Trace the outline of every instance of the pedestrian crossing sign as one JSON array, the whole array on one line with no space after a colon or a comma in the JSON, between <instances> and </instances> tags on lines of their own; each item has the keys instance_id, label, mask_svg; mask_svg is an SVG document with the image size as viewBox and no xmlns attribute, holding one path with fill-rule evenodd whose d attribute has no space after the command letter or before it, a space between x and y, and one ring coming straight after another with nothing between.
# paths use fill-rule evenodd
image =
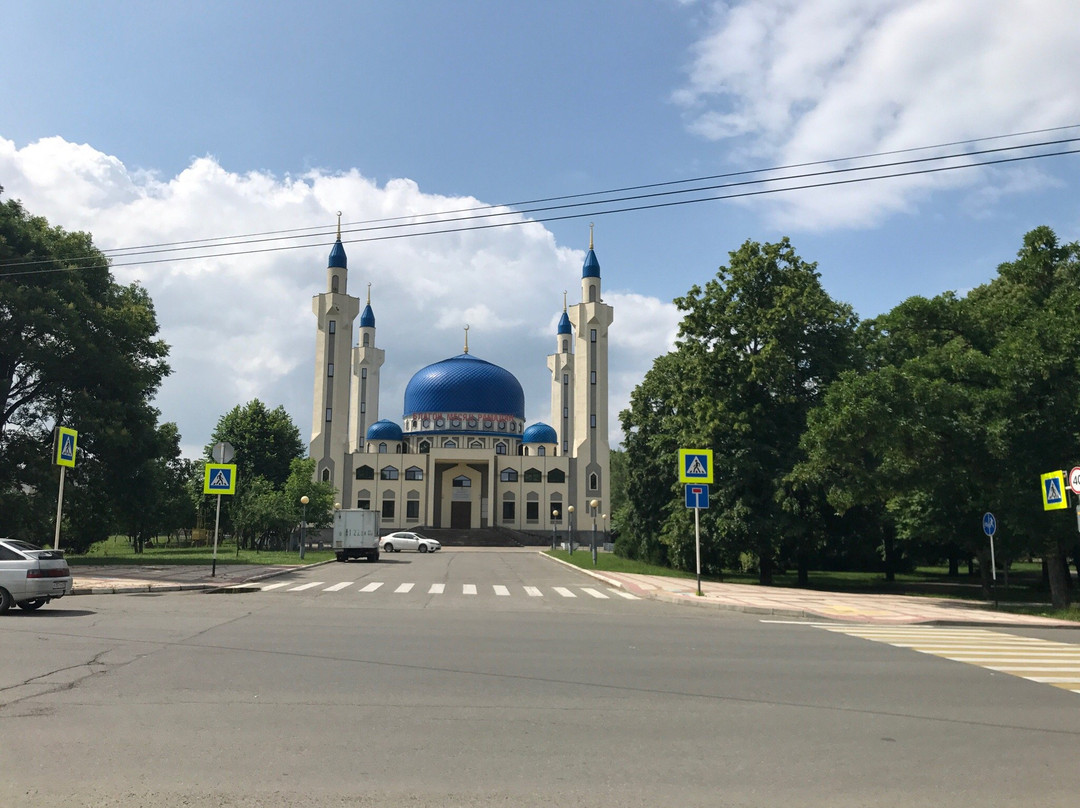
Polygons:
<instances>
[{"instance_id":1,"label":"pedestrian crossing sign","mask_svg":"<svg viewBox=\"0 0 1080 808\"><path fill-rule=\"evenodd\" d=\"M1065 488L1064 471L1055 471L1041 475L1041 486L1044 510L1064 509L1068 507L1064 492Z\"/></svg>"},{"instance_id":2,"label":"pedestrian crossing sign","mask_svg":"<svg viewBox=\"0 0 1080 808\"><path fill-rule=\"evenodd\" d=\"M206 464L204 480L204 494L218 494L231 495L235 494L236 478L236 464Z\"/></svg>"},{"instance_id":3,"label":"pedestrian crossing sign","mask_svg":"<svg viewBox=\"0 0 1080 808\"><path fill-rule=\"evenodd\" d=\"M77 440L78 432L73 429L56 426L54 464L74 468L77 446Z\"/></svg>"},{"instance_id":4,"label":"pedestrian crossing sign","mask_svg":"<svg viewBox=\"0 0 1080 808\"><path fill-rule=\"evenodd\" d=\"M713 483L713 453L711 449L679 449L679 464L680 476L679 481L683 483Z\"/></svg>"}]
</instances>

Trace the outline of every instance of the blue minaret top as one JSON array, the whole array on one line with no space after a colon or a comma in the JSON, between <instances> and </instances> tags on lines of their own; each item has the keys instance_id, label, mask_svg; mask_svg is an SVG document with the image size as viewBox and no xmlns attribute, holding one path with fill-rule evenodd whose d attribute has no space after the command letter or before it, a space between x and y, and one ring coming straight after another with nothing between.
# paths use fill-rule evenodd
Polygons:
<instances>
[{"instance_id":1,"label":"blue minaret top","mask_svg":"<svg viewBox=\"0 0 1080 808\"><path fill-rule=\"evenodd\" d=\"M589 250L583 266L582 278L600 278L600 266L593 248L593 240L592 225L590 225L590 241Z\"/></svg>"},{"instance_id":2,"label":"blue minaret top","mask_svg":"<svg viewBox=\"0 0 1080 808\"><path fill-rule=\"evenodd\" d=\"M557 331L557 335L570 334L572 333L571 324L565 309L558 323Z\"/></svg>"},{"instance_id":3,"label":"blue minaret top","mask_svg":"<svg viewBox=\"0 0 1080 808\"><path fill-rule=\"evenodd\" d=\"M359 324L361 328L369 327L374 329L375 325L375 320L371 304L371 298L370 291L371 283L368 284L367 299L367 303L361 315Z\"/></svg>"},{"instance_id":4,"label":"blue minaret top","mask_svg":"<svg viewBox=\"0 0 1080 808\"><path fill-rule=\"evenodd\" d=\"M329 255L328 268L340 268L347 269L347 258L340 237L335 243Z\"/></svg>"}]
</instances>

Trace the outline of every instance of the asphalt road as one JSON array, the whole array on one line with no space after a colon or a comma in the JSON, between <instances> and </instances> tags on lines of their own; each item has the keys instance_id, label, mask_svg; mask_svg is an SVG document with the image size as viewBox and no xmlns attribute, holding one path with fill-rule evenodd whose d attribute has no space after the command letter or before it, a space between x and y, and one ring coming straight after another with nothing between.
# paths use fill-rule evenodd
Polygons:
<instances>
[{"instance_id":1,"label":"asphalt road","mask_svg":"<svg viewBox=\"0 0 1080 808\"><path fill-rule=\"evenodd\" d=\"M1074 806L1080 795L1080 694L987 668L811 625L625 598L585 576L526 553L482 552L386 555L380 563L329 564L269 582L273 589L231 594L178 593L78 597L0 618L0 805L16 808L54 803L70 806L657 806ZM1080 631L993 630L989 636L1043 638L1072 653L1080 643ZM987 635L934 634L988 647Z\"/></svg>"}]
</instances>

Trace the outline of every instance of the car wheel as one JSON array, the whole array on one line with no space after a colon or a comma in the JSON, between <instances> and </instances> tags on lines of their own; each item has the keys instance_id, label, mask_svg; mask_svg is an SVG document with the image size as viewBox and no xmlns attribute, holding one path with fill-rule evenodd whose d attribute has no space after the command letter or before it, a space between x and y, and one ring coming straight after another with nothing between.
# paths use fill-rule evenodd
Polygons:
<instances>
[{"instance_id":1,"label":"car wheel","mask_svg":"<svg viewBox=\"0 0 1080 808\"><path fill-rule=\"evenodd\" d=\"M11 595L4 589L0 586L0 613L5 613L11 606L13 601Z\"/></svg>"},{"instance_id":2,"label":"car wheel","mask_svg":"<svg viewBox=\"0 0 1080 808\"><path fill-rule=\"evenodd\" d=\"M388 543L383 545L383 550L386 552L394 552L394 549L392 544Z\"/></svg>"},{"instance_id":3,"label":"car wheel","mask_svg":"<svg viewBox=\"0 0 1080 808\"><path fill-rule=\"evenodd\" d=\"M17 604L22 610L33 611L39 609L47 603L47 599L42 598L30 600L21 602Z\"/></svg>"},{"instance_id":4,"label":"car wheel","mask_svg":"<svg viewBox=\"0 0 1080 808\"><path fill-rule=\"evenodd\" d=\"M424 544L420 544L418 547L418 551L421 553L427 553L428 551L428 547Z\"/></svg>"}]
</instances>

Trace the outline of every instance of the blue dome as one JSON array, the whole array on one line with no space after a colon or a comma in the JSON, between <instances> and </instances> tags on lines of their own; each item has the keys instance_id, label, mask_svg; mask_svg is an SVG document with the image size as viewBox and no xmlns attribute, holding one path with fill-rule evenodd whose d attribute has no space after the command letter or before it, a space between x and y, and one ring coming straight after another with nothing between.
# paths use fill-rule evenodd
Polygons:
<instances>
[{"instance_id":1,"label":"blue dome","mask_svg":"<svg viewBox=\"0 0 1080 808\"><path fill-rule=\"evenodd\" d=\"M379 440L380 441L403 441L403 433L401 427L395 423L386 419L381 419L370 426L367 431L366 438L369 441Z\"/></svg>"},{"instance_id":2,"label":"blue dome","mask_svg":"<svg viewBox=\"0 0 1080 808\"><path fill-rule=\"evenodd\" d=\"M571 324L566 311L564 311L559 321L557 331L557 335L570 334L572 333Z\"/></svg>"},{"instance_id":3,"label":"blue dome","mask_svg":"<svg viewBox=\"0 0 1080 808\"><path fill-rule=\"evenodd\" d=\"M557 435L553 427L541 422L539 422L526 428L522 435L522 443L531 443L557 444L558 440Z\"/></svg>"},{"instance_id":4,"label":"blue dome","mask_svg":"<svg viewBox=\"0 0 1080 808\"><path fill-rule=\"evenodd\" d=\"M422 368L413 376L406 387L404 399L404 417L422 413L469 413L505 415L524 420L524 395L521 385L513 375L501 367L467 354L462 354Z\"/></svg>"},{"instance_id":5,"label":"blue dome","mask_svg":"<svg viewBox=\"0 0 1080 808\"><path fill-rule=\"evenodd\" d=\"M593 277L600 278L600 266L596 256L594 250L590 248L583 265L582 278L588 278Z\"/></svg>"},{"instance_id":6,"label":"blue dome","mask_svg":"<svg viewBox=\"0 0 1080 808\"><path fill-rule=\"evenodd\" d=\"M359 324L361 328L368 327L375 328L375 320L372 308L368 303L361 314Z\"/></svg>"},{"instance_id":7,"label":"blue dome","mask_svg":"<svg viewBox=\"0 0 1080 808\"><path fill-rule=\"evenodd\" d=\"M347 258L341 242L339 238L335 243L329 255L328 268L347 268Z\"/></svg>"}]
</instances>

